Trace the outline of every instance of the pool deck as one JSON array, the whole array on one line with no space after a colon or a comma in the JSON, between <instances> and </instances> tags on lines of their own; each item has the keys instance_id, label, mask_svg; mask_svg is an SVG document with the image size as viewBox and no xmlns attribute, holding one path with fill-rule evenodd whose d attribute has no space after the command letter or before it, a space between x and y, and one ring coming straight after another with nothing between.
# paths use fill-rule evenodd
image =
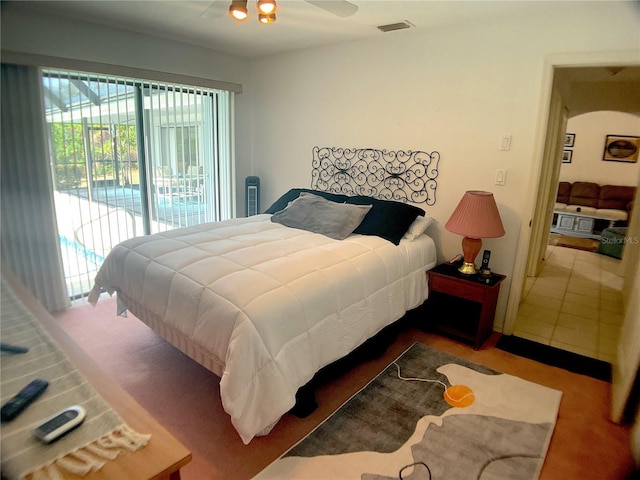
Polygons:
<instances>
[{"instance_id":1,"label":"pool deck","mask_svg":"<svg viewBox=\"0 0 640 480\"><path fill-rule=\"evenodd\" d=\"M57 213L58 231L68 291L70 296L75 298L87 294L93 285L93 280L104 258L116 244L133 237L143 235L144 231L140 193L136 188L126 187L102 187L93 189L91 201L87 188L77 189L70 192L54 192L55 209ZM196 197L181 195L156 195L152 204L155 220L151 222L152 233L203 223L207 217L206 206Z\"/></svg>"}]
</instances>

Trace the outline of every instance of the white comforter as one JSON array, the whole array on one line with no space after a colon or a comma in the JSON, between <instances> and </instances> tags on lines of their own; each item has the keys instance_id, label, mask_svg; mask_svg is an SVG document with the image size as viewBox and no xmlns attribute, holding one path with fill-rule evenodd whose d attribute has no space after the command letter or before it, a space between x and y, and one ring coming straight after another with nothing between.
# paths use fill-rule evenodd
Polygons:
<instances>
[{"instance_id":1,"label":"white comforter","mask_svg":"<svg viewBox=\"0 0 640 480\"><path fill-rule=\"evenodd\" d=\"M425 234L410 242L404 239L398 247L380 237L353 235L342 241L272 223L268 214L251 217L201 225L128 240L113 248L98 273L90 301L95 304L101 291L121 292L139 302L155 316L181 332L200 349L205 349L225 367L219 372L222 404L246 445L254 436L267 432L295 403L296 390L310 380L319 369L342 357L427 298L426 271L436 264L434 241Z\"/></svg>"}]
</instances>

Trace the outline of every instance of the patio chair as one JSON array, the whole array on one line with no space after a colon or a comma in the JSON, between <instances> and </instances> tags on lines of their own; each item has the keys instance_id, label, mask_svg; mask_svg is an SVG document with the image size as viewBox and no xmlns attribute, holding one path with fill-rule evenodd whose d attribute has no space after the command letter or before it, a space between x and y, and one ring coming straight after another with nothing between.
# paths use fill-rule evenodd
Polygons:
<instances>
[{"instance_id":1,"label":"patio chair","mask_svg":"<svg viewBox=\"0 0 640 480\"><path fill-rule=\"evenodd\" d=\"M180 186L179 180L172 172L171 167L167 166L160 166L155 168L155 175L153 180L153 184L158 195L172 195L173 193L177 193Z\"/></svg>"},{"instance_id":2,"label":"patio chair","mask_svg":"<svg viewBox=\"0 0 640 480\"><path fill-rule=\"evenodd\" d=\"M194 165L188 167L186 173L185 177L185 181L186 193L189 195L194 195L201 196L204 191L204 177L201 166Z\"/></svg>"}]
</instances>

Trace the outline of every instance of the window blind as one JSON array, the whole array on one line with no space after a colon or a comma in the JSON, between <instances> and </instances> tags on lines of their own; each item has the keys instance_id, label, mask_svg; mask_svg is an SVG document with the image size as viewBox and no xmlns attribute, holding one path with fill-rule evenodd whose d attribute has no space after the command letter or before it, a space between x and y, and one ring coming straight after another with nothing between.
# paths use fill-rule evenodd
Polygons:
<instances>
[{"instance_id":1,"label":"window blind","mask_svg":"<svg viewBox=\"0 0 640 480\"><path fill-rule=\"evenodd\" d=\"M117 243L136 236L230 218L235 212L233 151L232 104L233 92L83 72L46 69L43 73L44 109L51 154L51 165L61 250L64 262L66 283L72 298L81 298L91 289L93 279L104 258Z\"/></svg>"}]
</instances>

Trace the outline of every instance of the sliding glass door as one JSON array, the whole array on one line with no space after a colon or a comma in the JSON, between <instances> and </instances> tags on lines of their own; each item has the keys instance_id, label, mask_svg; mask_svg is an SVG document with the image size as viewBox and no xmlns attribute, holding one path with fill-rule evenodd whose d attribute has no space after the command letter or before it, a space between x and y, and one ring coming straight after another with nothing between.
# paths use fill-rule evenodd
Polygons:
<instances>
[{"instance_id":1,"label":"sliding glass door","mask_svg":"<svg viewBox=\"0 0 640 480\"><path fill-rule=\"evenodd\" d=\"M146 82L140 80L48 70L43 74L46 124L48 128L59 235L69 293L72 298L84 297L92 286L93 278L103 259L117 243L132 237L228 218L233 200L230 195L233 169L226 123L230 117L230 92Z\"/></svg>"}]
</instances>

